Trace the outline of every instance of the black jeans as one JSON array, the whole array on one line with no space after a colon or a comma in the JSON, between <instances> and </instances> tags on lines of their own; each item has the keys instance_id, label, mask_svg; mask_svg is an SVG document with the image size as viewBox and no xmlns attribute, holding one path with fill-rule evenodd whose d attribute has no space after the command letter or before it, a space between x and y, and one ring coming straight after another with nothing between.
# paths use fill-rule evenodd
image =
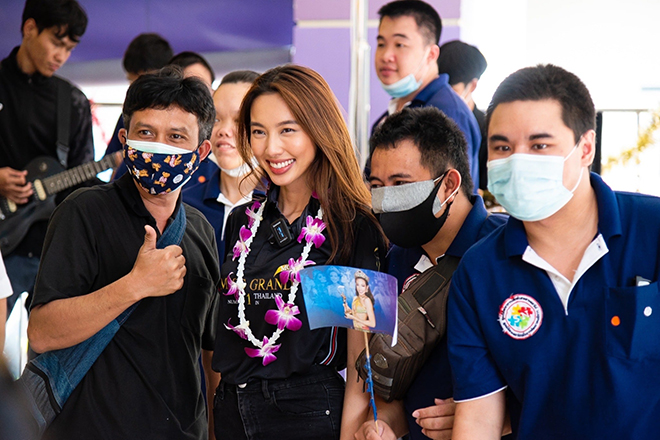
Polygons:
<instances>
[{"instance_id":1,"label":"black jeans","mask_svg":"<svg viewBox=\"0 0 660 440\"><path fill-rule=\"evenodd\" d=\"M339 439L340 434L341 416L345 384L343 379L333 368L315 365L305 375L294 375L286 379L276 380L250 380L247 384L235 385L221 381L214 399L214 419L216 440L271 440L275 439L334 440Z\"/></svg>"}]
</instances>

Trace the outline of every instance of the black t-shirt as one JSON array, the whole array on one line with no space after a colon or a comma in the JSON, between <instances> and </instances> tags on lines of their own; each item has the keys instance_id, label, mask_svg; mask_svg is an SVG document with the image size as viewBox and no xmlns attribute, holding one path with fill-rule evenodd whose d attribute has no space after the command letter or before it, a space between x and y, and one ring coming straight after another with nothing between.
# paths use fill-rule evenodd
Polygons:
<instances>
[{"instance_id":1,"label":"black t-shirt","mask_svg":"<svg viewBox=\"0 0 660 440\"><path fill-rule=\"evenodd\" d=\"M304 373L314 364L330 365L340 369L346 366L346 329L326 328L310 330L303 301L302 286L299 287L295 302L301 312L296 317L302 321L302 327L296 331L285 330L276 343L282 345L275 354L277 360L264 367L261 357L249 358L243 348L255 348L251 343L242 339L232 331L225 328L224 324L239 325L237 300L232 296L221 295L219 301L219 317L213 363L213 369L222 373L222 380L232 384L240 384L252 379L284 379L295 373ZM274 274L280 266L287 264L290 258L299 259L305 243L298 243L297 239L308 216L316 217L319 207L319 201L312 198L300 217L289 226L294 241L281 248L274 242L271 224L280 218L288 223L277 207L277 186L269 192L262 221L254 238L245 264L246 296L246 318L255 337L260 341L266 335L269 339L277 327L263 321L267 310L277 309L274 298L279 293L286 302L290 291L290 282L281 289L279 277ZM354 245L350 261L332 263L379 271L381 255L385 251L381 236L374 224L362 216L358 216L353 226L355 232ZM238 260L234 261L232 249L238 238L241 226L247 225L248 219L245 207L250 207L251 203L233 210L226 227L226 258L222 268L221 291L227 292L227 278L231 272L233 280L236 276ZM308 259L319 265L326 264L332 252L329 237L320 248L312 246Z\"/></svg>"},{"instance_id":2,"label":"black t-shirt","mask_svg":"<svg viewBox=\"0 0 660 440\"><path fill-rule=\"evenodd\" d=\"M181 245L187 269L183 289L168 296L143 299L103 352L71 396L47 432L48 439L206 439L207 426L205 404L200 385L199 357L201 348L213 350L214 323L219 267L214 230L196 209L186 206L187 227ZM98 290L127 274L132 268L144 239L144 225L149 224L158 231L155 220L146 209L129 174L114 183L76 191L57 208L49 225L34 296L34 306L55 300L83 295Z\"/></svg>"},{"instance_id":3,"label":"black t-shirt","mask_svg":"<svg viewBox=\"0 0 660 440\"><path fill-rule=\"evenodd\" d=\"M57 87L71 88L71 113L68 162L68 168L92 161L95 157L92 136L92 119L89 102L83 93L64 79L55 76L45 77L37 73L29 76L22 72L18 66L16 59L17 47L0 65L0 134L0 167L9 167L22 171L30 161L40 156L48 156L57 159L56 147L57 133ZM14 253L18 255L40 254L46 230L47 221L36 222Z\"/></svg>"}]
</instances>

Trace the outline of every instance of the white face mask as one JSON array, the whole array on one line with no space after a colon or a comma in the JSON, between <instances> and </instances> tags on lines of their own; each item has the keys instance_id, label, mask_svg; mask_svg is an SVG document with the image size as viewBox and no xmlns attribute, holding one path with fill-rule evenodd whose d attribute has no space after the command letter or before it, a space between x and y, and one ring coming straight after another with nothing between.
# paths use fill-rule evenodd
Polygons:
<instances>
[{"instance_id":1,"label":"white face mask","mask_svg":"<svg viewBox=\"0 0 660 440\"><path fill-rule=\"evenodd\" d=\"M584 171L580 168L579 180L571 191L563 186L563 176L564 162L576 151L581 139L566 157L529 154L514 154L504 159L493 160L488 162L488 189L511 216L523 221L537 221L546 219L556 213L569 202L580 183Z\"/></svg>"},{"instance_id":2,"label":"white face mask","mask_svg":"<svg viewBox=\"0 0 660 440\"><path fill-rule=\"evenodd\" d=\"M162 143L157 142L141 141L129 139L126 139L126 144L131 147L142 152L148 153L159 154L177 154L182 155L191 153L192 151L181 148Z\"/></svg>"},{"instance_id":3,"label":"white face mask","mask_svg":"<svg viewBox=\"0 0 660 440\"><path fill-rule=\"evenodd\" d=\"M218 166L222 172L226 173L229 177L241 177L248 174L251 170L250 166L244 162L243 164L235 168L231 169L227 169L223 168L218 164ZM253 167L257 167L259 165L257 160L253 157L251 162Z\"/></svg>"}]
</instances>

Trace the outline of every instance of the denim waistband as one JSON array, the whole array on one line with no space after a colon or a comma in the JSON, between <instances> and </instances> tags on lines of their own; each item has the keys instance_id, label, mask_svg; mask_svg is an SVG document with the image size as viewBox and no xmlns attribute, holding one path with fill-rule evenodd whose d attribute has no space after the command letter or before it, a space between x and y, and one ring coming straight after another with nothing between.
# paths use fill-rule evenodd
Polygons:
<instances>
[{"instance_id":1,"label":"denim waistband","mask_svg":"<svg viewBox=\"0 0 660 440\"><path fill-rule=\"evenodd\" d=\"M299 386L318 382L327 379L341 377L334 367L319 365L314 363L306 373L295 373L288 377L283 379L249 379L246 383L240 384L230 384L222 379L216 391L220 398L224 398L224 392L249 393L262 393L265 398L269 398L271 392L280 389Z\"/></svg>"}]
</instances>

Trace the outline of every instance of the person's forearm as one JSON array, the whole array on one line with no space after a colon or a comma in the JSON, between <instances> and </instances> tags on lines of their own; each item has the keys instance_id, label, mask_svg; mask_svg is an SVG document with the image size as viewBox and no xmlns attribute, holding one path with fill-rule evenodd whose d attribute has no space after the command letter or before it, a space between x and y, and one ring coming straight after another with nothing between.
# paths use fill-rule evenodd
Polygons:
<instances>
[{"instance_id":1,"label":"person's forearm","mask_svg":"<svg viewBox=\"0 0 660 440\"><path fill-rule=\"evenodd\" d=\"M206 389L208 413L208 422L209 440L215 440L214 429L213 404L215 392L219 384L221 377L220 373L213 371L212 366L213 351L202 350L202 363L204 370L206 381Z\"/></svg>"},{"instance_id":2,"label":"person's forearm","mask_svg":"<svg viewBox=\"0 0 660 440\"><path fill-rule=\"evenodd\" d=\"M344 400L341 424L341 440L353 440L355 434L359 428L369 417L369 395L363 391L363 381L357 381L357 372L354 374L348 374L351 370L355 371L354 363L347 366L346 375L346 388Z\"/></svg>"},{"instance_id":3,"label":"person's forearm","mask_svg":"<svg viewBox=\"0 0 660 440\"><path fill-rule=\"evenodd\" d=\"M70 298L55 300L43 305L36 306L31 311L27 331L30 344L32 349L39 353L70 347L88 339L108 324L139 299L132 289L129 274L111 284L94 292L84 295Z\"/></svg>"},{"instance_id":4,"label":"person's forearm","mask_svg":"<svg viewBox=\"0 0 660 440\"><path fill-rule=\"evenodd\" d=\"M465 402L457 402L455 419L452 440L470 440L474 439L487 440L497 440L501 438L503 430L506 408L504 389L494 394Z\"/></svg>"},{"instance_id":5,"label":"person's forearm","mask_svg":"<svg viewBox=\"0 0 660 440\"><path fill-rule=\"evenodd\" d=\"M342 416L341 427L341 440L353 440L355 434L365 420L366 421L369 414L369 394L363 391L363 382L358 380L358 376L355 366L355 361L364 347L364 335L362 332L348 329L347 333L348 343L347 365L346 372L346 386Z\"/></svg>"},{"instance_id":6,"label":"person's forearm","mask_svg":"<svg viewBox=\"0 0 660 440\"><path fill-rule=\"evenodd\" d=\"M381 420L387 423L397 436L400 438L409 432L408 424L406 419L404 406L402 401L398 400L394 400L391 402L386 402L377 396L376 397L376 402L378 418L379 422Z\"/></svg>"}]
</instances>

